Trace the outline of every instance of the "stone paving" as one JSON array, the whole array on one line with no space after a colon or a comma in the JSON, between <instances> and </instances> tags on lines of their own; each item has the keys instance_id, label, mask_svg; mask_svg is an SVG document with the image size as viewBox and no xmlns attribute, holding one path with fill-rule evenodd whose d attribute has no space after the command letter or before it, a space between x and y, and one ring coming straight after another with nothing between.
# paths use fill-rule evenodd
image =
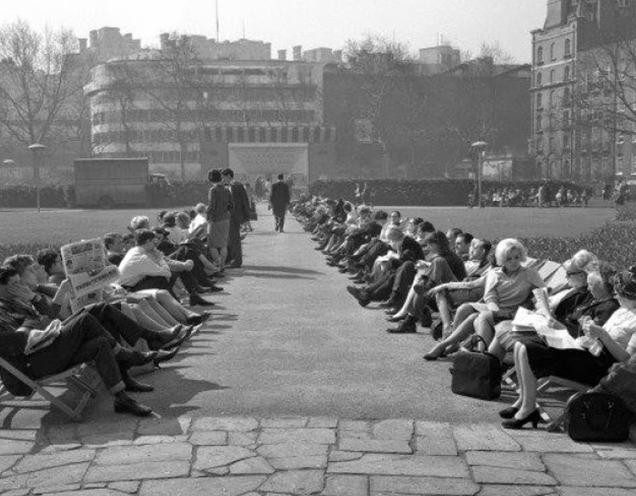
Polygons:
<instances>
[{"instance_id":1,"label":"stone paving","mask_svg":"<svg viewBox=\"0 0 636 496\"><path fill-rule=\"evenodd\" d=\"M478 495L549 496L624 496L636 494L636 446L630 443L614 444L581 444L573 442L564 434L555 434L540 430L505 431L491 424L454 424L400 419L372 421L346 420L319 417L257 418L239 417L159 418L139 419L124 417L116 423L54 425L35 430L0 430L0 493L8 495L48 494L86 496L109 496L135 494L143 496L182 495L264 496L307 495L336 496Z\"/></svg>"}]
</instances>

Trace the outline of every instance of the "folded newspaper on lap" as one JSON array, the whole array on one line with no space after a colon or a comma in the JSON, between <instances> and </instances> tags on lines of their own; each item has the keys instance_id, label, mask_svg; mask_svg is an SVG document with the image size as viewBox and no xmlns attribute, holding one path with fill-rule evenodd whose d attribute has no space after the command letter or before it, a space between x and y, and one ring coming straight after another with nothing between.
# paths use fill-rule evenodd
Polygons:
<instances>
[{"instance_id":1,"label":"folded newspaper on lap","mask_svg":"<svg viewBox=\"0 0 636 496\"><path fill-rule=\"evenodd\" d=\"M60 335L62 324L60 320L56 319L49 324L45 330L41 330L35 329L31 330L28 337L27 344L24 351L25 355L29 355L47 347L54 342L56 338Z\"/></svg>"},{"instance_id":2,"label":"folded newspaper on lap","mask_svg":"<svg viewBox=\"0 0 636 496\"><path fill-rule=\"evenodd\" d=\"M532 311L520 306L512 322L516 332L535 332L544 338L549 346L558 349L584 349L569 333L567 329L563 325L551 318L547 318L541 311Z\"/></svg>"}]
</instances>

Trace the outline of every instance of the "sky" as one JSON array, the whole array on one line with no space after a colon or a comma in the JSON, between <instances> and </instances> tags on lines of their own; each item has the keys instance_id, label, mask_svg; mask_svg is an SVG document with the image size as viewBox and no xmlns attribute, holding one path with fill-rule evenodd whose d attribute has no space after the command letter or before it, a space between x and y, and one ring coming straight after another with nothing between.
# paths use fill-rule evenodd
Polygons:
<instances>
[{"instance_id":1,"label":"sky","mask_svg":"<svg viewBox=\"0 0 636 496\"><path fill-rule=\"evenodd\" d=\"M287 49L290 59L292 46L301 44L304 50L320 47L342 48L349 39L360 40L368 34L376 34L405 43L415 56L418 49L437 45L440 37L447 43L477 56L481 42L497 43L519 63L529 63L531 53L531 30L542 27L546 12L547 0L322 0L318 1L296 0L218 0L220 40L235 40L243 37L272 43L272 58L279 49ZM163 32L176 32L216 37L215 0L2 0L2 18L7 23L19 18L25 20L38 30L46 26L71 28L78 37L89 38L88 31L106 26L120 27L122 33L131 33L142 40L142 46L158 46L159 34Z\"/></svg>"}]
</instances>

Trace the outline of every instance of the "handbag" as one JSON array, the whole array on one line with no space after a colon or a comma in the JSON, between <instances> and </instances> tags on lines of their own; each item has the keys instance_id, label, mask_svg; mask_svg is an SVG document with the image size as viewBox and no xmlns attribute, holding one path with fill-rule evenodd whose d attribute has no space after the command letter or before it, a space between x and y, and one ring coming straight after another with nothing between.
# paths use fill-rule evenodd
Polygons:
<instances>
[{"instance_id":1,"label":"handbag","mask_svg":"<svg viewBox=\"0 0 636 496\"><path fill-rule=\"evenodd\" d=\"M629 425L630 415L623 401L618 397L610 394L597 392L583 392L573 395L567 402L564 414L564 430L573 441L596 442L623 442L629 437Z\"/></svg>"},{"instance_id":2,"label":"handbag","mask_svg":"<svg viewBox=\"0 0 636 496\"><path fill-rule=\"evenodd\" d=\"M501 394L502 368L500 360L489 352L474 351L476 342L480 340L487 345L481 336L473 336L464 343L455 357L451 372L452 376L451 391L456 394L480 399L491 400L499 398Z\"/></svg>"}]
</instances>

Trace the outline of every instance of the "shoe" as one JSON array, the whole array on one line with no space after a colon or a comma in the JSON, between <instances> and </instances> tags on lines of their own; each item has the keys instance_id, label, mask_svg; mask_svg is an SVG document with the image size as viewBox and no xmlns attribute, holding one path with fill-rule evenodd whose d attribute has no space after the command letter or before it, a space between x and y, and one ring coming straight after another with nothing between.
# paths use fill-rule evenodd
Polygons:
<instances>
[{"instance_id":1,"label":"shoe","mask_svg":"<svg viewBox=\"0 0 636 496\"><path fill-rule=\"evenodd\" d=\"M242 268L242 264L234 263L232 263L226 266L228 268L234 269L238 269Z\"/></svg>"},{"instance_id":2,"label":"shoe","mask_svg":"<svg viewBox=\"0 0 636 496\"><path fill-rule=\"evenodd\" d=\"M380 307L378 308L388 309L393 308L397 306L397 304L394 300L390 299L385 302L383 302L378 305Z\"/></svg>"},{"instance_id":3,"label":"shoe","mask_svg":"<svg viewBox=\"0 0 636 496\"><path fill-rule=\"evenodd\" d=\"M190 296L189 300L190 306L212 306L215 304L204 299L200 296L198 294L192 293Z\"/></svg>"},{"instance_id":4,"label":"shoe","mask_svg":"<svg viewBox=\"0 0 636 496\"><path fill-rule=\"evenodd\" d=\"M140 382L133 378L129 377L124 380L125 387L125 391L132 392L152 392L155 388L151 385Z\"/></svg>"},{"instance_id":5,"label":"shoe","mask_svg":"<svg viewBox=\"0 0 636 496\"><path fill-rule=\"evenodd\" d=\"M423 327L430 327L432 324L432 316L430 308L427 306L425 306L421 313L420 318L420 325Z\"/></svg>"},{"instance_id":6,"label":"shoe","mask_svg":"<svg viewBox=\"0 0 636 496\"><path fill-rule=\"evenodd\" d=\"M545 422L541 417L539 410L535 409L528 415L524 418L518 419L514 417L508 420L504 420L501 424L503 428L508 429L518 430L522 428L526 423L531 423L533 428L537 428L537 424Z\"/></svg>"},{"instance_id":7,"label":"shoe","mask_svg":"<svg viewBox=\"0 0 636 496\"><path fill-rule=\"evenodd\" d=\"M344 273L343 274L348 272L348 268L346 267L339 267L339 269L338 269L340 273Z\"/></svg>"},{"instance_id":8,"label":"shoe","mask_svg":"<svg viewBox=\"0 0 636 496\"><path fill-rule=\"evenodd\" d=\"M514 417L519 410L519 408L517 407L509 407L499 411L499 416L504 419L510 419L514 418Z\"/></svg>"},{"instance_id":9,"label":"shoe","mask_svg":"<svg viewBox=\"0 0 636 496\"><path fill-rule=\"evenodd\" d=\"M174 348L182 345L191 335L194 328L194 324L183 329L179 336L164 345L161 349L164 350L170 350Z\"/></svg>"},{"instance_id":10,"label":"shoe","mask_svg":"<svg viewBox=\"0 0 636 496\"><path fill-rule=\"evenodd\" d=\"M353 286L347 286L347 290L358 302L362 307L366 307L370 302L370 300L362 290Z\"/></svg>"},{"instance_id":11,"label":"shoe","mask_svg":"<svg viewBox=\"0 0 636 496\"><path fill-rule=\"evenodd\" d=\"M144 365L153 361L156 357L158 352L156 351L145 352L135 351L125 348L121 348L116 356L117 361L124 366L128 367Z\"/></svg>"},{"instance_id":12,"label":"shoe","mask_svg":"<svg viewBox=\"0 0 636 496\"><path fill-rule=\"evenodd\" d=\"M152 413L152 409L146 406L139 403L132 398L127 395L123 392L116 394L114 405L114 411L117 413L127 413L138 416L147 416Z\"/></svg>"},{"instance_id":13,"label":"shoe","mask_svg":"<svg viewBox=\"0 0 636 496\"><path fill-rule=\"evenodd\" d=\"M434 346L433 349L423 356L424 359L428 361L434 361L440 358L446 357L446 349L442 348L438 351L434 351L440 345Z\"/></svg>"},{"instance_id":14,"label":"shoe","mask_svg":"<svg viewBox=\"0 0 636 496\"><path fill-rule=\"evenodd\" d=\"M443 333L443 324L439 321L437 324L431 327L431 337L436 341L440 341L442 337Z\"/></svg>"},{"instance_id":15,"label":"shoe","mask_svg":"<svg viewBox=\"0 0 636 496\"><path fill-rule=\"evenodd\" d=\"M224 291L224 288L217 286L213 286L209 288L208 292L213 293L220 292Z\"/></svg>"},{"instance_id":16,"label":"shoe","mask_svg":"<svg viewBox=\"0 0 636 496\"><path fill-rule=\"evenodd\" d=\"M180 346L176 346L172 351L166 351L162 350L158 352L157 357L153 360L155 368L159 368L159 365L164 362L172 359L176 355L180 348Z\"/></svg>"},{"instance_id":17,"label":"shoe","mask_svg":"<svg viewBox=\"0 0 636 496\"><path fill-rule=\"evenodd\" d=\"M190 317L186 319L186 323L190 325L195 325L193 326L199 325L207 321L210 317L212 315L211 312L201 312L200 314Z\"/></svg>"},{"instance_id":18,"label":"shoe","mask_svg":"<svg viewBox=\"0 0 636 496\"><path fill-rule=\"evenodd\" d=\"M416 333L417 329L416 323L416 319L409 314L400 324L397 328L387 329L387 333L395 333L399 334L408 333Z\"/></svg>"},{"instance_id":19,"label":"shoe","mask_svg":"<svg viewBox=\"0 0 636 496\"><path fill-rule=\"evenodd\" d=\"M400 322L406 319L406 316L399 316L389 315L384 319L387 321L392 323L399 322Z\"/></svg>"}]
</instances>

